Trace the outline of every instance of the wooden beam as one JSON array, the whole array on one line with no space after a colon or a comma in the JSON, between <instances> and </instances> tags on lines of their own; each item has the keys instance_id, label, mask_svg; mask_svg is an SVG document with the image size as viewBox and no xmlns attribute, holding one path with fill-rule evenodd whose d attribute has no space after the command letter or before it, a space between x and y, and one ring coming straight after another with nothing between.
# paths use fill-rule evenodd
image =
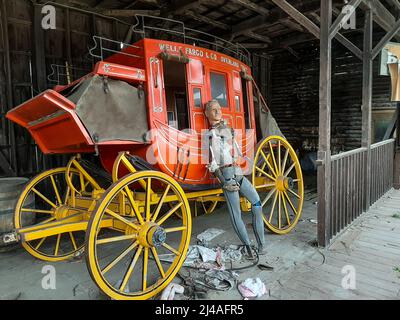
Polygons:
<instances>
[{"instance_id":1,"label":"wooden beam","mask_svg":"<svg viewBox=\"0 0 400 320\"><path fill-rule=\"evenodd\" d=\"M129 9L136 5L136 4L140 3L144 3L152 5L158 7L158 3L157 0L136 0L134 1L133 1L124 7L123 9Z\"/></svg>"},{"instance_id":2,"label":"wooden beam","mask_svg":"<svg viewBox=\"0 0 400 320\"><path fill-rule=\"evenodd\" d=\"M265 49L269 48L269 45L264 43L241 43L239 44L248 49Z\"/></svg>"},{"instance_id":3,"label":"wooden beam","mask_svg":"<svg viewBox=\"0 0 400 320\"><path fill-rule=\"evenodd\" d=\"M297 23L292 21L292 20L288 18L280 21L279 23L292 30L296 31L301 32L303 33L305 30L301 25Z\"/></svg>"},{"instance_id":4,"label":"wooden beam","mask_svg":"<svg viewBox=\"0 0 400 320\"><path fill-rule=\"evenodd\" d=\"M236 25L232 27L232 33L224 36L233 38L246 32L249 31L256 30L254 29L260 28L264 25L268 24L270 21L269 17L263 16L257 16L257 17L245 20Z\"/></svg>"},{"instance_id":5,"label":"wooden beam","mask_svg":"<svg viewBox=\"0 0 400 320\"><path fill-rule=\"evenodd\" d=\"M41 27L42 14L41 12L42 6L34 5L34 20L33 31L34 51L33 53L34 57L34 61L33 66L35 78L35 86L38 92L43 92L47 87L46 70L45 47L44 31Z\"/></svg>"},{"instance_id":6,"label":"wooden beam","mask_svg":"<svg viewBox=\"0 0 400 320\"><path fill-rule=\"evenodd\" d=\"M385 1L389 2L390 5L397 10L400 10L400 4L399 0L387 0Z\"/></svg>"},{"instance_id":7,"label":"wooden beam","mask_svg":"<svg viewBox=\"0 0 400 320\"><path fill-rule=\"evenodd\" d=\"M270 0L279 7L295 20L301 25L304 27L311 33L318 38L319 36L319 28L308 18L285 0Z\"/></svg>"},{"instance_id":8,"label":"wooden beam","mask_svg":"<svg viewBox=\"0 0 400 320\"><path fill-rule=\"evenodd\" d=\"M331 194L331 149L330 145L331 135L331 83L332 61L332 42L329 36L329 31L332 21L332 0L321 0L321 26L320 49L320 73L319 96L319 131L318 168L317 174L318 192L318 241L319 245L324 246L328 245L331 236L330 231L330 224L331 206L330 202Z\"/></svg>"},{"instance_id":9,"label":"wooden beam","mask_svg":"<svg viewBox=\"0 0 400 320\"><path fill-rule=\"evenodd\" d=\"M202 1L198 0L173 0L171 5L161 12L161 16L165 17L168 16L175 14L180 14L187 10L193 9Z\"/></svg>"},{"instance_id":10,"label":"wooden beam","mask_svg":"<svg viewBox=\"0 0 400 320\"><path fill-rule=\"evenodd\" d=\"M267 16L263 15L259 15L253 18L248 19L243 21L232 27L232 33L228 34L222 35L222 37L231 39L248 31L252 31L260 28L266 26L272 25L288 19L287 14L278 7L270 10L270 14ZM296 6L297 10L302 12L306 12L315 11L317 6L318 0L303 2Z\"/></svg>"},{"instance_id":11,"label":"wooden beam","mask_svg":"<svg viewBox=\"0 0 400 320\"><path fill-rule=\"evenodd\" d=\"M344 36L340 33L339 32L335 35L335 39L344 46L350 51L357 57L361 60L363 59L363 55L361 50L349 40ZM320 18L316 13L314 16L315 20L317 20L320 24L321 19Z\"/></svg>"},{"instance_id":12,"label":"wooden beam","mask_svg":"<svg viewBox=\"0 0 400 320\"><path fill-rule=\"evenodd\" d=\"M372 59L375 59L376 57L386 45L394 36L394 35L400 31L400 18L393 27L393 29L387 33L375 47L373 50L372 55Z\"/></svg>"},{"instance_id":13,"label":"wooden beam","mask_svg":"<svg viewBox=\"0 0 400 320\"><path fill-rule=\"evenodd\" d=\"M347 11L342 10L342 11L336 19L335 21L332 25L330 29L330 38L333 39L334 37L343 26L351 17L355 12L355 11L360 4L363 0L352 0L347 4L345 6L351 9Z\"/></svg>"},{"instance_id":14,"label":"wooden beam","mask_svg":"<svg viewBox=\"0 0 400 320\"><path fill-rule=\"evenodd\" d=\"M247 32L244 35L250 38L261 41L262 42L268 43L272 43L272 41L269 37L257 34L251 31Z\"/></svg>"},{"instance_id":15,"label":"wooden beam","mask_svg":"<svg viewBox=\"0 0 400 320\"><path fill-rule=\"evenodd\" d=\"M230 1L240 5L261 15L263 15L268 16L270 12L268 9L253 2L249 0L232 0Z\"/></svg>"},{"instance_id":16,"label":"wooden beam","mask_svg":"<svg viewBox=\"0 0 400 320\"><path fill-rule=\"evenodd\" d=\"M3 32L2 36L4 44L4 59L6 84L7 110L10 110L14 107L13 103L14 99L13 96L12 73L11 58L9 40L7 13L6 0L1 0L1 6L0 10L1 16L2 32ZM17 154L17 148L15 134L15 124L9 121L8 131L8 142L10 146L9 151L10 163L12 164L14 175L18 175Z\"/></svg>"},{"instance_id":17,"label":"wooden beam","mask_svg":"<svg viewBox=\"0 0 400 320\"><path fill-rule=\"evenodd\" d=\"M361 60L362 60L363 54L361 50L349 40L346 37L339 33L337 33L335 37L335 39L339 42L349 50L357 57Z\"/></svg>"},{"instance_id":18,"label":"wooden beam","mask_svg":"<svg viewBox=\"0 0 400 320\"><path fill-rule=\"evenodd\" d=\"M106 10L98 11L98 13L108 16L123 17L132 17L138 15L149 15L156 16L160 15L160 10L128 10L122 9L120 10Z\"/></svg>"},{"instance_id":19,"label":"wooden beam","mask_svg":"<svg viewBox=\"0 0 400 320\"><path fill-rule=\"evenodd\" d=\"M15 174L12 169L7 159L4 155L2 151L0 149L0 167L3 171L6 176L15 176Z\"/></svg>"},{"instance_id":20,"label":"wooden beam","mask_svg":"<svg viewBox=\"0 0 400 320\"><path fill-rule=\"evenodd\" d=\"M386 8L379 0L364 0L360 5L360 7L364 9L365 11L372 10L373 14L373 18L376 23L382 28L386 31L388 32L393 29L391 28L395 25L396 21L395 17ZM396 34L396 39L400 41L400 34Z\"/></svg>"},{"instance_id":21,"label":"wooden beam","mask_svg":"<svg viewBox=\"0 0 400 320\"><path fill-rule=\"evenodd\" d=\"M227 31L232 29L231 28L229 25L228 25L215 20L209 18L203 15L198 14L193 11L189 10L187 10L183 13L187 16L190 17L195 20L202 22Z\"/></svg>"},{"instance_id":22,"label":"wooden beam","mask_svg":"<svg viewBox=\"0 0 400 320\"><path fill-rule=\"evenodd\" d=\"M366 156L366 162L364 175L365 177L365 202L363 208L366 212L370 206L370 194L371 172L371 125L372 103L372 93L373 65L372 54L373 32L373 14L371 10L367 10L365 13L364 40L363 61L363 82L362 105L362 137L361 146L367 149Z\"/></svg>"}]
</instances>

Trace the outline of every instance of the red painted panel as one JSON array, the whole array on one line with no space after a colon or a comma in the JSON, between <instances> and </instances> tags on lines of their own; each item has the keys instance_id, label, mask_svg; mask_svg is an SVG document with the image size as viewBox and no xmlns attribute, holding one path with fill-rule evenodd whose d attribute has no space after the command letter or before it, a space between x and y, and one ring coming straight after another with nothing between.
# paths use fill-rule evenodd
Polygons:
<instances>
[{"instance_id":1,"label":"red painted panel","mask_svg":"<svg viewBox=\"0 0 400 320\"><path fill-rule=\"evenodd\" d=\"M200 60L196 59L190 59L188 66L188 79L190 84L195 84L202 85L204 82L203 68L203 64Z\"/></svg>"}]
</instances>

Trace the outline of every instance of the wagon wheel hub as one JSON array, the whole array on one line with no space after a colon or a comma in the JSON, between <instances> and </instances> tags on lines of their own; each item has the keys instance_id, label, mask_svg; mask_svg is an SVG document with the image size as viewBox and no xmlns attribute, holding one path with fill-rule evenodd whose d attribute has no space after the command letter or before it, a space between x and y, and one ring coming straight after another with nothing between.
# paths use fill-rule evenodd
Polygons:
<instances>
[{"instance_id":1,"label":"wagon wheel hub","mask_svg":"<svg viewBox=\"0 0 400 320\"><path fill-rule=\"evenodd\" d=\"M276 179L276 188L280 191L286 191L289 187L289 179L283 176L278 176Z\"/></svg>"},{"instance_id":2,"label":"wagon wheel hub","mask_svg":"<svg viewBox=\"0 0 400 320\"><path fill-rule=\"evenodd\" d=\"M59 220L65 218L69 216L73 213L68 206L60 206L55 209L54 215L57 220Z\"/></svg>"},{"instance_id":3,"label":"wagon wheel hub","mask_svg":"<svg viewBox=\"0 0 400 320\"><path fill-rule=\"evenodd\" d=\"M152 222L148 222L141 226L141 227L138 234L138 238L139 244L145 247L158 247L162 246L165 242L167 233L166 232L163 228Z\"/></svg>"}]
</instances>

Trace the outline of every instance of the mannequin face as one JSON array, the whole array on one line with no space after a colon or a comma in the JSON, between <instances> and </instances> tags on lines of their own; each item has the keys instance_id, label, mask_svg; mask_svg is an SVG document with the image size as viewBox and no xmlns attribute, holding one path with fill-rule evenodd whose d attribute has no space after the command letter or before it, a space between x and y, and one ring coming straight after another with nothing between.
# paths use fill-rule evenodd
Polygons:
<instances>
[{"instance_id":1,"label":"mannequin face","mask_svg":"<svg viewBox=\"0 0 400 320\"><path fill-rule=\"evenodd\" d=\"M205 114L209 121L211 125L213 125L220 122L222 118L222 114L221 107L218 102L214 102L206 111Z\"/></svg>"}]
</instances>

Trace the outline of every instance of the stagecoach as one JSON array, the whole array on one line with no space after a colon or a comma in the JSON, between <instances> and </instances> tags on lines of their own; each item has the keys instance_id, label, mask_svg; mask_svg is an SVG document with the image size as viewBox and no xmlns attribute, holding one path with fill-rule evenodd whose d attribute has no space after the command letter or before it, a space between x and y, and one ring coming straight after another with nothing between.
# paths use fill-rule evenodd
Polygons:
<instances>
[{"instance_id":1,"label":"stagecoach","mask_svg":"<svg viewBox=\"0 0 400 320\"><path fill-rule=\"evenodd\" d=\"M184 41L161 40L147 37L133 44L118 43L120 50L108 49L105 43L116 43L100 37L94 37L95 45L91 52L100 59L91 72L78 80L46 91L8 112L7 118L28 130L44 154L72 154L66 167L48 170L34 177L27 185L20 197L15 210L15 233L25 249L36 258L50 262L67 260L84 253L89 272L94 282L105 294L114 299L148 299L156 296L172 281L184 262L191 237L192 215L197 216L199 210L210 215L224 198L217 181L206 169L204 157L208 152L201 135L209 126L204 114L205 102L216 98L222 106L224 118L234 130L243 155L241 163L261 197L266 228L277 234L285 234L294 228L300 217L304 197L302 173L296 152L282 136L267 136L257 142L255 102L268 112L267 106L252 78L248 55L237 46L219 39L213 44L200 45L186 28ZM241 199L242 211L249 211L249 204ZM114 53L105 57L106 51Z\"/></svg>"}]
</instances>

